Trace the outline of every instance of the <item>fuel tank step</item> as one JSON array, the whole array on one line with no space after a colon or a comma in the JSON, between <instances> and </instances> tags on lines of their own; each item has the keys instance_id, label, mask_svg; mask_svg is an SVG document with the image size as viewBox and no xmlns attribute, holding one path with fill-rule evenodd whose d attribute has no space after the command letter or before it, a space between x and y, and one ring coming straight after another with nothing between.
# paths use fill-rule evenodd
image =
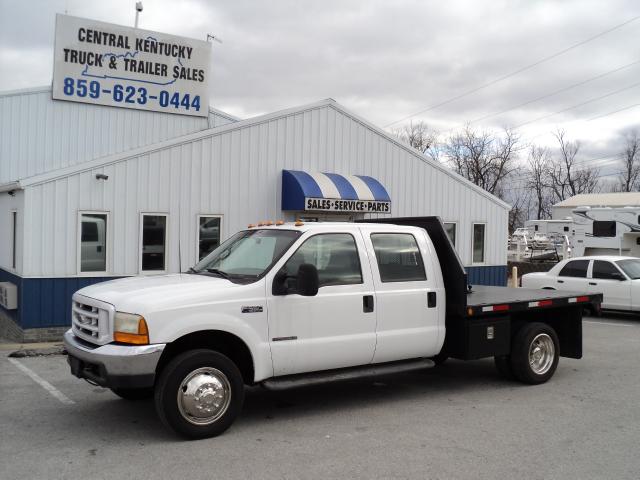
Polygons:
<instances>
[{"instance_id":1,"label":"fuel tank step","mask_svg":"<svg viewBox=\"0 0 640 480\"><path fill-rule=\"evenodd\" d=\"M348 380L386 375L406 372L424 369L433 367L435 364L432 360L424 358L410 360L368 365L324 371L299 374L271 378L263 381L261 385L267 389L272 390L282 390L299 387L316 385L331 382Z\"/></svg>"}]
</instances>

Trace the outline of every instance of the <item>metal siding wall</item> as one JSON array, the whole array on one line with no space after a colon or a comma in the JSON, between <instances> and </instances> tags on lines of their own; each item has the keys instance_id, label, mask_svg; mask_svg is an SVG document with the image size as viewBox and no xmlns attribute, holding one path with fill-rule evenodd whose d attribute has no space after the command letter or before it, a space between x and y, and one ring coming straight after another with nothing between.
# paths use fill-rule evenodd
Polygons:
<instances>
[{"instance_id":1,"label":"metal siding wall","mask_svg":"<svg viewBox=\"0 0 640 480\"><path fill-rule=\"evenodd\" d=\"M30 221L31 243L26 276L76 276L77 210L104 210L110 212L110 276L138 274L140 211L169 213L168 259L171 271L182 269L193 264L196 256L196 215L201 214L223 214L223 234L225 238L252 222L285 217L280 208L281 172L283 168L372 175L383 183L391 195L393 216L439 215L444 219L458 221L458 249L464 264L471 263L471 224L474 220L487 222L487 265L506 265L506 209L451 176L330 106L324 106L302 113L296 113L224 132L218 132L183 145L175 145L139 157L126 159L113 165L27 188L27 201L32 204ZM108 181L95 180L95 173L109 174Z\"/></svg>"},{"instance_id":2,"label":"metal siding wall","mask_svg":"<svg viewBox=\"0 0 640 480\"><path fill-rule=\"evenodd\" d=\"M0 183L4 183L121 152L199 131L231 123L236 120L211 110L208 118L161 113L52 100L50 90L0 95Z\"/></svg>"}]
</instances>

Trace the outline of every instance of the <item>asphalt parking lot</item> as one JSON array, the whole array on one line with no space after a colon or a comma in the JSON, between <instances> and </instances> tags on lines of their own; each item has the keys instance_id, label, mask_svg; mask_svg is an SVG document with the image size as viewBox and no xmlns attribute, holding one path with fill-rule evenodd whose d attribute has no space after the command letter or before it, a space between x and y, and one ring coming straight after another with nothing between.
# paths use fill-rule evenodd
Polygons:
<instances>
[{"instance_id":1,"label":"asphalt parking lot","mask_svg":"<svg viewBox=\"0 0 640 480\"><path fill-rule=\"evenodd\" d=\"M248 391L242 416L226 434L217 438L198 441L182 441L159 424L151 401L131 402L120 399L110 392L69 376L65 356L8 359L4 350L0 358L0 479L65 478L97 479L102 478L409 478L636 479L640 477L640 317L609 315L603 318L587 318L584 325L585 357L581 360L562 359L553 380L541 386L525 386L500 379L490 359L474 362L449 361L442 366L421 372L273 393L255 387Z\"/></svg>"}]
</instances>

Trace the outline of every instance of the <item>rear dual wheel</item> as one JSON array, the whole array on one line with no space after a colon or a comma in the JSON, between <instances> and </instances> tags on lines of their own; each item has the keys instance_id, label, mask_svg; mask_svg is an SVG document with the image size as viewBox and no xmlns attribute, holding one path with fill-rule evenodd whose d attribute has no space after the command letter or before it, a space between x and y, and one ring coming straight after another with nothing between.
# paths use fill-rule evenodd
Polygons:
<instances>
[{"instance_id":1,"label":"rear dual wheel","mask_svg":"<svg viewBox=\"0 0 640 480\"><path fill-rule=\"evenodd\" d=\"M547 381L554 375L559 359L559 343L557 335L553 328L546 324L538 322L526 324L516 333L512 341L512 350L510 355L495 357L495 364L497 369L505 378L518 380L528 384L539 384Z\"/></svg>"}]
</instances>

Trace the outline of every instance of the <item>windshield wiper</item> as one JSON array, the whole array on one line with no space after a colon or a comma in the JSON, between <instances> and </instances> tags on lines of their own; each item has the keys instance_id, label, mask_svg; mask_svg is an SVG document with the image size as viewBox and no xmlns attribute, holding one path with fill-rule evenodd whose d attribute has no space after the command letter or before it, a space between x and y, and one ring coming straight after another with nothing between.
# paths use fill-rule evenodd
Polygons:
<instances>
[{"instance_id":1,"label":"windshield wiper","mask_svg":"<svg viewBox=\"0 0 640 480\"><path fill-rule=\"evenodd\" d=\"M223 271L213 268L206 268L207 272L214 274L220 275L222 277L226 279L229 279L229 274Z\"/></svg>"},{"instance_id":2,"label":"windshield wiper","mask_svg":"<svg viewBox=\"0 0 640 480\"><path fill-rule=\"evenodd\" d=\"M198 273L193 267L189 267L189 269L185 272L188 273Z\"/></svg>"}]
</instances>

